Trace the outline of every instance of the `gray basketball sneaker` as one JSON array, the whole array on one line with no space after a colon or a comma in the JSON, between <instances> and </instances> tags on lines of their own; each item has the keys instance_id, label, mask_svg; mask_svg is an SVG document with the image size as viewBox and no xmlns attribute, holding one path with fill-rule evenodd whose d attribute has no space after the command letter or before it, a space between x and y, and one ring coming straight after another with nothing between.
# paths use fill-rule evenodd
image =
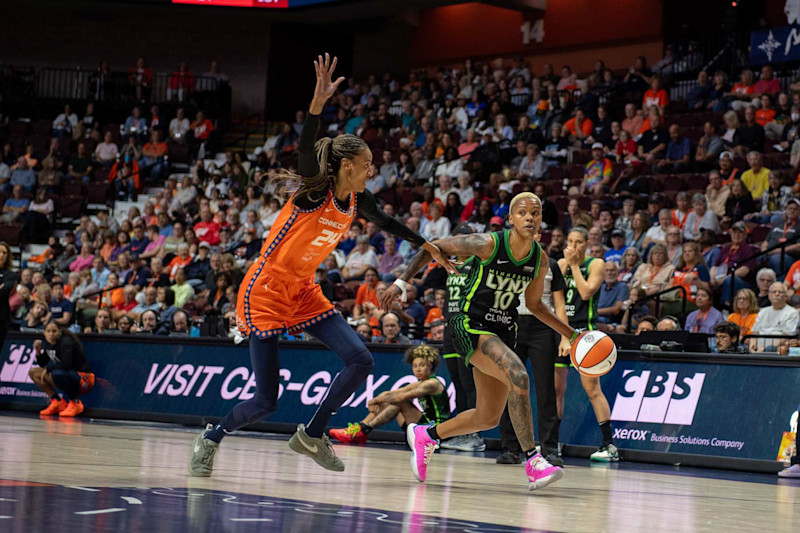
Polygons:
<instances>
[{"instance_id":1,"label":"gray basketball sneaker","mask_svg":"<svg viewBox=\"0 0 800 533\"><path fill-rule=\"evenodd\" d=\"M195 438L193 443L192 454L189 465L189 471L192 476L201 477L210 477L213 469L214 458L219 448L219 444L204 437L205 432L213 428L213 424L208 424L204 430Z\"/></svg>"},{"instance_id":2,"label":"gray basketball sneaker","mask_svg":"<svg viewBox=\"0 0 800 533\"><path fill-rule=\"evenodd\" d=\"M339 472L344 471L345 467L344 463L337 457L329 440L328 436L323 434L321 438L313 438L307 435L304 424L300 424L297 429L296 433L292 436L288 442L289 447L295 452L306 455L311 458L318 464L326 469Z\"/></svg>"}]
</instances>

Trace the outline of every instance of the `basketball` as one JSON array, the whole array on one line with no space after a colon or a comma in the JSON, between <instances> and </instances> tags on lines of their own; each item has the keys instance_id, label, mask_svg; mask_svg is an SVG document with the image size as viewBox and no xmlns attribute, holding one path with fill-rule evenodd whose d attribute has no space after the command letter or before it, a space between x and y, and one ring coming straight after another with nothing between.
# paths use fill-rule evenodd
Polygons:
<instances>
[{"instance_id":1,"label":"basketball","mask_svg":"<svg viewBox=\"0 0 800 533\"><path fill-rule=\"evenodd\" d=\"M617 358L616 346L611 338L603 332L597 331L585 331L578 336L571 348L570 358L573 365L581 374L588 376L601 376L609 372L613 367Z\"/></svg>"}]
</instances>

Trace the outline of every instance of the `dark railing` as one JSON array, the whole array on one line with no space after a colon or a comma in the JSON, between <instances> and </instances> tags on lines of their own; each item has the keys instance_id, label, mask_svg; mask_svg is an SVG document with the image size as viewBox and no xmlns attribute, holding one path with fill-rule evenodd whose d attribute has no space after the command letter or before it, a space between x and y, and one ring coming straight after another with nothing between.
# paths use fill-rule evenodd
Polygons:
<instances>
[{"instance_id":1,"label":"dark railing","mask_svg":"<svg viewBox=\"0 0 800 533\"><path fill-rule=\"evenodd\" d=\"M635 309L649 301L655 300L656 305L655 316L660 316L661 297L666 294L676 291L682 292L681 303L681 316L685 318L686 314L687 298L687 290L681 285L677 286L674 286L653 294L645 296L630 304L628 308L627 331L631 332L633 315L630 311L631 309Z\"/></svg>"},{"instance_id":2,"label":"dark railing","mask_svg":"<svg viewBox=\"0 0 800 533\"><path fill-rule=\"evenodd\" d=\"M778 353L781 355L787 355L789 341L798 337L794 335L747 335L741 338L741 344L746 344L750 347L754 344L747 341L754 341L755 351L751 348L751 352L760 353ZM766 348L770 348L769 352Z\"/></svg>"},{"instance_id":3,"label":"dark railing","mask_svg":"<svg viewBox=\"0 0 800 533\"><path fill-rule=\"evenodd\" d=\"M730 270L730 276L735 276L735 271L741 266L759 257L772 255L772 251L780 249L781 253L780 272L775 273L779 276L786 271L786 247L792 245L797 244L800 239L800 233L792 238L754 254L734 263ZM736 291L735 284L732 279L730 286L730 306L732 311L734 309L735 295Z\"/></svg>"}]
</instances>

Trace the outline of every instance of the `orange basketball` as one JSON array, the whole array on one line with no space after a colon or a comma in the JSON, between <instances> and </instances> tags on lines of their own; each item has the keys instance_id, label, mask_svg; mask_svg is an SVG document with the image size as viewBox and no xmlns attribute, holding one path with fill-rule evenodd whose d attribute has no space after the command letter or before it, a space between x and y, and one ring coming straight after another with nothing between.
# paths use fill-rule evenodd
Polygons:
<instances>
[{"instance_id":1,"label":"orange basketball","mask_svg":"<svg viewBox=\"0 0 800 533\"><path fill-rule=\"evenodd\" d=\"M617 358L616 346L611 338L603 332L597 331L585 331L579 335L572 345L571 349L570 358L573 365L581 374L588 376L600 376L609 372L613 367Z\"/></svg>"}]
</instances>

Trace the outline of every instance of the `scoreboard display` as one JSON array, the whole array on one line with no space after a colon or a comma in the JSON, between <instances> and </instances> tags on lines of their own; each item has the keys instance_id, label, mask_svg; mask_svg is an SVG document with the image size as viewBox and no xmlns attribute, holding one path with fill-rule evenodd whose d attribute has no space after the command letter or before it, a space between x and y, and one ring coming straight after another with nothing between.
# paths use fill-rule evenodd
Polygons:
<instances>
[{"instance_id":1,"label":"scoreboard display","mask_svg":"<svg viewBox=\"0 0 800 533\"><path fill-rule=\"evenodd\" d=\"M281 9L309 6L340 1L341 0L170 0L174 4L185 4L215 6L238 7L258 8Z\"/></svg>"}]
</instances>

